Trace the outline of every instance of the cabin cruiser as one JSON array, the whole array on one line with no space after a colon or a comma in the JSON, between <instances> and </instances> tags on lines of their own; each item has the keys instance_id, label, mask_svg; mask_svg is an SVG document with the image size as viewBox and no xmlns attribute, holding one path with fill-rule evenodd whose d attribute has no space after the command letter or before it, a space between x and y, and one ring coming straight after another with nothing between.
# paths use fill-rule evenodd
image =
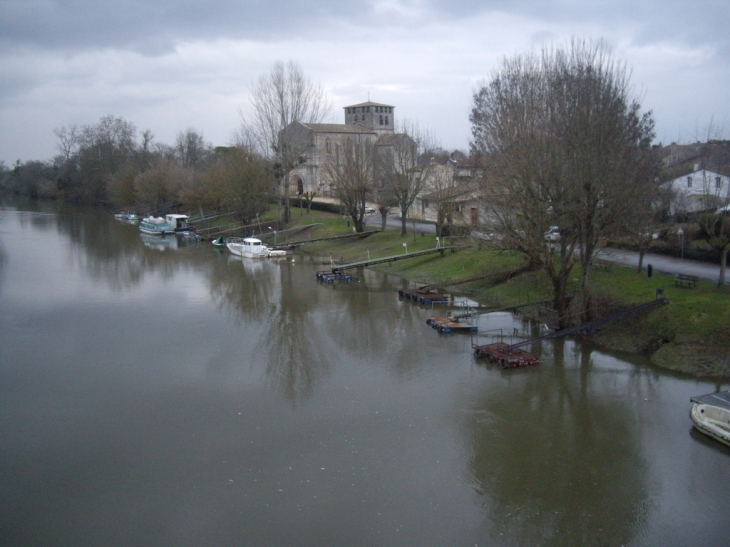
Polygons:
<instances>
[{"instance_id":1,"label":"cabin cruiser","mask_svg":"<svg viewBox=\"0 0 730 547\"><path fill-rule=\"evenodd\" d=\"M165 221L171 226L172 230L176 233L188 232L193 229L188 223L189 216L181 214L167 214L165 217Z\"/></svg>"},{"instance_id":2,"label":"cabin cruiser","mask_svg":"<svg viewBox=\"0 0 730 547\"><path fill-rule=\"evenodd\" d=\"M139 228L142 233L150 235L157 235L174 234L175 232L172 226L167 223L165 219L160 217L149 216L143 218L139 224Z\"/></svg>"},{"instance_id":3,"label":"cabin cruiser","mask_svg":"<svg viewBox=\"0 0 730 547\"><path fill-rule=\"evenodd\" d=\"M233 237L226 240L226 245L231 252L235 255L250 258L261 258L277 256L284 256L286 252L282 250L274 250L270 249L265 245L259 239L251 237L245 238L239 238Z\"/></svg>"}]
</instances>

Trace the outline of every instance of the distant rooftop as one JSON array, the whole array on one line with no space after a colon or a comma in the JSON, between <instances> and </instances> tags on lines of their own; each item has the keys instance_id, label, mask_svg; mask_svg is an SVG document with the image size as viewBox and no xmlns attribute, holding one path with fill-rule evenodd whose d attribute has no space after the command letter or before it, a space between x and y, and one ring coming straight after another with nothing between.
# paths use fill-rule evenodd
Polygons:
<instances>
[{"instance_id":1,"label":"distant rooftop","mask_svg":"<svg viewBox=\"0 0 730 547\"><path fill-rule=\"evenodd\" d=\"M394 106L381 103L372 102L370 101L352 105L350 105L342 108L364 107L362 106L378 106L394 108Z\"/></svg>"}]
</instances>

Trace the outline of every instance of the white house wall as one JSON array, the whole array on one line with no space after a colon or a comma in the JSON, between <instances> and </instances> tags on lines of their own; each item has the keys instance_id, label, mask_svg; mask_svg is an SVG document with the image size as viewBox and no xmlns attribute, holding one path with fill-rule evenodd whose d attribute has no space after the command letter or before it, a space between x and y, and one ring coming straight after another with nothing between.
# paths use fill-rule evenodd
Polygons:
<instances>
[{"instance_id":1,"label":"white house wall","mask_svg":"<svg viewBox=\"0 0 730 547\"><path fill-rule=\"evenodd\" d=\"M679 211L694 212L726 205L730 196L730 177L703 169L674 179L669 183L675 195L671 207L671 214Z\"/></svg>"}]
</instances>

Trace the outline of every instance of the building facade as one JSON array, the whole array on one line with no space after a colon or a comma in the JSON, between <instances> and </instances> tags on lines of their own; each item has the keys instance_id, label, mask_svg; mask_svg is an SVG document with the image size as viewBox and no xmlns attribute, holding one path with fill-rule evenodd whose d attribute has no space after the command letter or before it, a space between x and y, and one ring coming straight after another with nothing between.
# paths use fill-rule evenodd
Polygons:
<instances>
[{"instance_id":1,"label":"building facade","mask_svg":"<svg viewBox=\"0 0 730 547\"><path fill-rule=\"evenodd\" d=\"M377 145L394 133L394 106L367 101L363 103L344 107L345 124L302 123L295 122L286 127L284 140L299 150L300 163L290 171L290 195L299 195L310 193L326 197L332 195L333 187L323 174L325 164L332 156L338 146L342 146L349 140L355 142Z\"/></svg>"},{"instance_id":2,"label":"building facade","mask_svg":"<svg viewBox=\"0 0 730 547\"><path fill-rule=\"evenodd\" d=\"M678 177L666 183L670 186L673 195L670 213L684 212L688 213L702 211L707 211L727 206L730 199L730 177L705 169L697 169L691 173Z\"/></svg>"}]
</instances>

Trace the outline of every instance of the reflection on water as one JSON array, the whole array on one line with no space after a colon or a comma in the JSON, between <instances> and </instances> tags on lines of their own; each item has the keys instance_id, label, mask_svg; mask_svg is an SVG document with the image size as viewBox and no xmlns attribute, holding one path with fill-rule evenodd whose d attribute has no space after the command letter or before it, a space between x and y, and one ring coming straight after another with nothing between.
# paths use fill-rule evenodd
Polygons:
<instances>
[{"instance_id":1,"label":"reflection on water","mask_svg":"<svg viewBox=\"0 0 730 547\"><path fill-rule=\"evenodd\" d=\"M317 261L298 254L279 260L242 259L208 245L173 239L147 241L135 226L115 221L108 213L70 209L59 211L3 211L0 220L0 402L0 545L147 545L724 545L730 526L725 514L730 498L730 450L692 432L688 398L724 386L665 374L647 367L642 358L622 359L570 340L533 344L528 350L541 355L541 366L508 372L472 357L470 336L439 334L424 324L433 311L396 298L405 281L368 270L357 271L354 283L327 285L316 282ZM508 340L534 335L537 327L505 312L480 316L478 326Z\"/></svg>"},{"instance_id":2,"label":"reflection on water","mask_svg":"<svg viewBox=\"0 0 730 547\"><path fill-rule=\"evenodd\" d=\"M550 378L525 371L514 371L508 388L490 389L480 393L467 414L466 426L469 432L472 451L470 467L475 479L475 488L491 522L491 540L509 537L508 545L604 545L609 529L612 544L628 544L645 524L651 506L646 479L647 462L642 456L637 420L621 398L627 387L622 380L617 386L616 379L591 372L590 350L581 351L579 369L567 370L562 348L565 341L559 341Z\"/></svg>"}]
</instances>

